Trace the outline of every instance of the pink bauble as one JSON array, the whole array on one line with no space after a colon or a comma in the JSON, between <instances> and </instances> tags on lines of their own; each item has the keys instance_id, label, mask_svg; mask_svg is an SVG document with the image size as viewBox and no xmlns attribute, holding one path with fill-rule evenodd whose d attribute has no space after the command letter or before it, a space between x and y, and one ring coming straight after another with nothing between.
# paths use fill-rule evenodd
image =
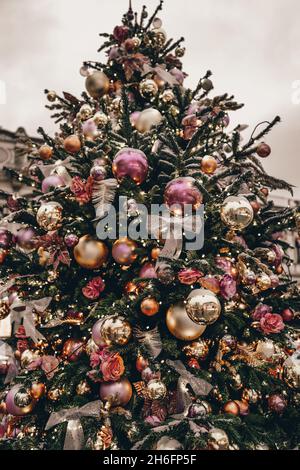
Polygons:
<instances>
[{"instance_id":1,"label":"pink bauble","mask_svg":"<svg viewBox=\"0 0 300 470\"><path fill-rule=\"evenodd\" d=\"M31 227L26 227L28 228L23 228L19 230L16 236L17 245L24 250L28 252L34 250L35 246L35 240L36 234L35 230Z\"/></svg>"},{"instance_id":2,"label":"pink bauble","mask_svg":"<svg viewBox=\"0 0 300 470\"><path fill-rule=\"evenodd\" d=\"M124 378L115 382L107 382L101 383L99 393L101 400L106 401L110 401L113 406L125 406L130 400L132 396L132 387L128 379Z\"/></svg>"},{"instance_id":3,"label":"pink bauble","mask_svg":"<svg viewBox=\"0 0 300 470\"><path fill-rule=\"evenodd\" d=\"M294 318L294 313L291 309L288 308L284 309L281 313L282 319L286 322L292 321Z\"/></svg>"},{"instance_id":4,"label":"pink bauble","mask_svg":"<svg viewBox=\"0 0 300 470\"><path fill-rule=\"evenodd\" d=\"M136 112L131 113L130 117L130 121L133 126L134 126L137 120L140 115L140 112L138 111L134 111Z\"/></svg>"},{"instance_id":5,"label":"pink bauble","mask_svg":"<svg viewBox=\"0 0 300 470\"><path fill-rule=\"evenodd\" d=\"M72 248L78 244L79 239L77 235L75 234L67 234L66 236L65 234L64 240L67 247Z\"/></svg>"},{"instance_id":6,"label":"pink bauble","mask_svg":"<svg viewBox=\"0 0 300 470\"><path fill-rule=\"evenodd\" d=\"M10 247L12 245L13 239L12 233L5 229L0 229L0 247L6 249Z\"/></svg>"},{"instance_id":7,"label":"pink bauble","mask_svg":"<svg viewBox=\"0 0 300 470\"><path fill-rule=\"evenodd\" d=\"M183 213L185 205L190 205L193 209L197 209L201 205L203 197L201 193L194 183L195 182L194 178L188 177L181 177L173 180L167 184L164 195L164 201L168 208L174 213L179 215Z\"/></svg>"},{"instance_id":8,"label":"pink bauble","mask_svg":"<svg viewBox=\"0 0 300 470\"><path fill-rule=\"evenodd\" d=\"M96 165L95 165L91 168L90 172L90 176L91 176L97 181L101 181L105 179L107 174L106 170L104 166Z\"/></svg>"},{"instance_id":9,"label":"pink bauble","mask_svg":"<svg viewBox=\"0 0 300 470\"><path fill-rule=\"evenodd\" d=\"M107 346L106 342L105 341L102 337L101 333L103 321L103 319L99 319L93 326L92 331L92 339L97 346L102 347Z\"/></svg>"},{"instance_id":10,"label":"pink bauble","mask_svg":"<svg viewBox=\"0 0 300 470\"><path fill-rule=\"evenodd\" d=\"M82 130L85 137L88 138L92 139L96 136L97 132L97 126L94 120L93 119L89 119L83 123L82 126Z\"/></svg>"},{"instance_id":11,"label":"pink bauble","mask_svg":"<svg viewBox=\"0 0 300 470\"><path fill-rule=\"evenodd\" d=\"M15 416L22 416L27 414L31 412L34 406L36 400L32 400L30 404L26 406L21 408L16 405L14 400L16 393L23 387L19 384L17 384L10 389L6 397L6 407L7 413L12 415Z\"/></svg>"},{"instance_id":12,"label":"pink bauble","mask_svg":"<svg viewBox=\"0 0 300 470\"><path fill-rule=\"evenodd\" d=\"M64 181L63 180L60 176L56 175L50 175L43 180L42 185L42 191L43 193L47 193L50 190L52 190L65 185Z\"/></svg>"},{"instance_id":13,"label":"pink bauble","mask_svg":"<svg viewBox=\"0 0 300 470\"><path fill-rule=\"evenodd\" d=\"M148 262L143 265L139 273L139 277L142 278L150 279L153 278L157 278L157 274L154 266L152 263Z\"/></svg>"},{"instance_id":14,"label":"pink bauble","mask_svg":"<svg viewBox=\"0 0 300 470\"><path fill-rule=\"evenodd\" d=\"M139 185L144 182L147 176L148 172L148 164L146 156L143 152L137 149L129 148L124 148L117 153L113 161L112 169L115 177L119 180L121 180L126 177L129 177Z\"/></svg>"}]
</instances>

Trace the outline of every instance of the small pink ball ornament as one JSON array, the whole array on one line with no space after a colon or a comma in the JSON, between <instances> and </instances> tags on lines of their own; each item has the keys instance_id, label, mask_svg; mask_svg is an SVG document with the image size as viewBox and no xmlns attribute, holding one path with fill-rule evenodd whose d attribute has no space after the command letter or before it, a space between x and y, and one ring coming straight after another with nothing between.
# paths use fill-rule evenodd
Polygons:
<instances>
[{"instance_id":1,"label":"small pink ball ornament","mask_svg":"<svg viewBox=\"0 0 300 470\"><path fill-rule=\"evenodd\" d=\"M112 170L115 177L120 181L126 177L130 178L138 185L142 184L145 180L147 176L149 167L146 155L141 151L137 149L129 148L124 148L118 152L114 158L112 166Z\"/></svg>"},{"instance_id":2,"label":"small pink ball ornament","mask_svg":"<svg viewBox=\"0 0 300 470\"><path fill-rule=\"evenodd\" d=\"M43 180L42 185L42 192L45 193L49 192L49 191L65 185L64 181L63 180L60 176L56 175L50 175Z\"/></svg>"},{"instance_id":3,"label":"small pink ball ornament","mask_svg":"<svg viewBox=\"0 0 300 470\"><path fill-rule=\"evenodd\" d=\"M106 401L110 401L113 406L125 406L130 400L132 396L132 386L128 379L124 378L115 382L107 382L101 383L99 393L101 400Z\"/></svg>"},{"instance_id":4,"label":"small pink ball ornament","mask_svg":"<svg viewBox=\"0 0 300 470\"><path fill-rule=\"evenodd\" d=\"M23 416L30 413L33 409L36 402L26 390L22 388L21 384L17 384L10 389L6 397L6 407L7 413L16 416ZM18 402L23 402L25 406L18 406Z\"/></svg>"},{"instance_id":5,"label":"small pink ball ornament","mask_svg":"<svg viewBox=\"0 0 300 470\"><path fill-rule=\"evenodd\" d=\"M199 208L203 200L203 196L199 190L195 185L195 180L191 177L180 177L173 180L167 184L164 195L164 201L169 210L176 215L181 215L184 211L184 206L188 205L192 206L192 210Z\"/></svg>"},{"instance_id":6,"label":"small pink ball ornament","mask_svg":"<svg viewBox=\"0 0 300 470\"><path fill-rule=\"evenodd\" d=\"M143 265L139 273L139 277L142 278L149 279L153 278L157 278L157 274L154 266L152 263L148 262Z\"/></svg>"}]
</instances>

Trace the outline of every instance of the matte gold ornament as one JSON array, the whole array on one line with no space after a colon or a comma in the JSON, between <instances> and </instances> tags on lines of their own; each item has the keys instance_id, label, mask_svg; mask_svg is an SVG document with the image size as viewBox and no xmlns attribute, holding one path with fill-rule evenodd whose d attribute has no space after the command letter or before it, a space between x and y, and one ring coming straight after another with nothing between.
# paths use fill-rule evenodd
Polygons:
<instances>
[{"instance_id":1,"label":"matte gold ornament","mask_svg":"<svg viewBox=\"0 0 300 470\"><path fill-rule=\"evenodd\" d=\"M296 351L293 355L289 357L286 360L283 365L283 377L285 382L290 388L295 389L300 389L300 355L299 351Z\"/></svg>"},{"instance_id":2,"label":"matte gold ornament","mask_svg":"<svg viewBox=\"0 0 300 470\"><path fill-rule=\"evenodd\" d=\"M10 313L10 308L9 301L7 297L6 297L0 300L0 320L2 320L6 318Z\"/></svg>"},{"instance_id":3,"label":"matte gold ornament","mask_svg":"<svg viewBox=\"0 0 300 470\"><path fill-rule=\"evenodd\" d=\"M187 314L185 306L183 302L179 302L168 309L166 316L166 324L168 328L172 335L181 340L186 341L192 341L198 338L202 335L206 328L206 326L198 324L192 321Z\"/></svg>"},{"instance_id":4,"label":"matte gold ornament","mask_svg":"<svg viewBox=\"0 0 300 470\"><path fill-rule=\"evenodd\" d=\"M225 431L221 429L218 428L214 428L209 431L208 448L210 450L228 450L229 446L229 440L227 435Z\"/></svg>"},{"instance_id":5,"label":"matte gold ornament","mask_svg":"<svg viewBox=\"0 0 300 470\"><path fill-rule=\"evenodd\" d=\"M164 383L160 380L156 379L153 379L148 382L146 390L147 397L151 399L152 400L164 399L167 393L167 389Z\"/></svg>"},{"instance_id":6,"label":"matte gold ornament","mask_svg":"<svg viewBox=\"0 0 300 470\"><path fill-rule=\"evenodd\" d=\"M153 447L154 450L179 450L183 449L183 447L181 443L177 440L171 437L167 436L162 436Z\"/></svg>"},{"instance_id":7,"label":"matte gold ornament","mask_svg":"<svg viewBox=\"0 0 300 470\"><path fill-rule=\"evenodd\" d=\"M63 207L59 203L55 202L46 202L41 205L37 212L37 222L41 228L47 231L53 231L58 229L61 225L63 217Z\"/></svg>"},{"instance_id":8,"label":"matte gold ornament","mask_svg":"<svg viewBox=\"0 0 300 470\"><path fill-rule=\"evenodd\" d=\"M38 153L39 151L39 157L43 160L45 161L51 159L53 154L53 149L48 145L45 144L40 147Z\"/></svg>"},{"instance_id":9,"label":"matte gold ornament","mask_svg":"<svg viewBox=\"0 0 300 470\"><path fill-rule=\"evenodd\" d=\"M221 311L221 305L218 299L214 293L209 290L201 288L193 290L189 295L186 302L186 311L190 319L194 322L201 325L208 325L212 324L219 318Z\"/></svg>"},{"instance_id":10,"label":"matte gold ornament","mask_svg":"<svg viewBox=\"0 0 300 470\"><path fill-rule=\"evenodd\" d=\"M213 174L216 170L218 165L217 161L213 156L207 155L208 156L204 156L201 161L201 170L205 173L209 175Z\"/></svg>"},{"instance_id":11,"label":"matte gold ornament","mask_svg":"<svg viewBox=\"0 0 300 470\"><path fill-rule=\"evenodd\" d=\"M101 336L107 345L116 344L122 346L127 344L131 337L132 333L132 329L130 325L123 317L117 316L112 316L104 319L101 328Z\"/></svg>"},{"instance_id":12,"label":"matte gold ornament","mask_svg":"<svg viewBox=\"0 0 300 470\"><path fill-rule=\"evenodd\" d=\"M140 82L139 89L140 93L143 97L147 99L151 99L155 97L158 92L158 87L155 81L151 79L145 79Z\"/></svg>"},{"instance_id":13,"label":"matte gold ornament","mask_svg":"<svg viewBox=\"0 0 300 470\"><path fill-rule=\"evenodd\" d=\"M225 199L222 205L221 210L221 218L224 224L231 229L236 230L241 230L245 228L252 222L253 218L253 210L250 203L245 197L241 196L230 196Z\"/></svg>"},{"instance_id":14,"label":"matte gold ornament","mask_svg":"<svg viewBox=\"0 0 300 470\"><path fill-rule=\"evenodd\" d=\"M162 116L160 112L156 109L152 108L147 108L140 113L135 123L135 126L138 131L142 133L149 132L152 128L153 127L159 125L162 120Z\"/></svg>"},{"instance_id":15,"label":"matte gold ornament","mask_svg":"<svg viewBox=\"0 0 300 470\"><path fill-rule=\"evenodd\" d=\"M79 239L78 244L74 248L74 257L77 263L82 267L86 269L99 269L106 262L108 255L108 249L105 244L101 241L93 239L90 235L85 235Z\"/></svg>"},{"instance_id":16,"label":"matte gold ornament","mask_svg":"<svg viewBox=\"0 0 300 470\"><path fill-rule=\"evenodd\" d=\"M183 351L187 357L194 357L200 360L205 360L207 357L209 352L209 348L210 340L199 339L198 340L191 343L183 347Z\"/></svg>"},{"instance_id":17,"label":"matte gold ornament","mask_svg":"<svg viewBox=\"0 0 300 470\"><path fill-rule=\"evenodd\" d=\"M108 93L110 85L110 82L106 74L100 71L95 71L86 78L86 80L85 85L88 93L95 99L96 99L100 98Z\"/></svg>"}]
</instances>

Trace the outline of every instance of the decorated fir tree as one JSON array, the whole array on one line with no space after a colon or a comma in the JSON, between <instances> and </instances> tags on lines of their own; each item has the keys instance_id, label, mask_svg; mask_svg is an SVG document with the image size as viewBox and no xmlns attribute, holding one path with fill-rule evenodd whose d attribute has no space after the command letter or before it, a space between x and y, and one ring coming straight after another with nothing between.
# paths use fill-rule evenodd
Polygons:
<instances>
[{"instance_id":1,"label":"decorated fir tree","mask_svg":"<svg viewBox=\"0 0 300 470\"><path fill-rule=\"evenodd\" d=\"M264 140L279 118L256 128L249 140L242 138L243 125L229 131L230 113L241 108L232 95L210 96L213 86L208 70L193 90L185 87L181 58L184 54L183 39L176 41L168 38L158 14L162 7L162 0L151 16L144 7L139 16L130 8L112 34L103 34L104 42L99 51L105 51L105 62L85 62L79 73L85 78L86 92L79 98L46 90L50 110L59 128L53 138L39 128L44 144L38 148L27 141L28 166L20 172L7 170L10 175L32 187L32 197L22 198L5 194L8 214L1 222L1 371L1 449L272 449L295 448L299 442L299 366L296 323L300 303L298 287L289 274L288 246L280 235L300 224L299 215L293 208L276 209L268 197L270 189L292 190L289 185L268 175L260 162L272 152ZM204 241L190 249L175 229L180 221L188 221L191 230L199 218L201 223L194 234L198 237L204 231ZM139 233L146 216L141 208L147 208L146 227L155 220L155 236L131 237L123 235L125 214L133 232ZM151 212L151 204L163 204L169 214L155 218ZM187 204L194 210L187 218L181 217Z\"/></svg>"}]
</instances>

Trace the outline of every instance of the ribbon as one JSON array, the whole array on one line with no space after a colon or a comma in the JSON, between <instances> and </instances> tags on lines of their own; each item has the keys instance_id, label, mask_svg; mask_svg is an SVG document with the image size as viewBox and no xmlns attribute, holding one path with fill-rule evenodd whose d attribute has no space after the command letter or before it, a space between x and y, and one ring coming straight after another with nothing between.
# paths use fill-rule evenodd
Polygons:
<instances>
[{"instance_id":1,"label":"ribbon","mask_svg":"<svg viewBox=\"0 0 300 470\"><path fill-rule=\"evenodd\" d=\"M6 384L11 382L16 376L18 372L18 366L15 358L13 349L6 343L5 342L0 340L0 360L6 360L9 364L8 370L5 379L4 383Z\"/></svg>"},{"instance_id":2,"label":"ribbon","mask_svg":"<svg viewBox=\"0 0 300 470\"><path fill-rule=\"evenodd\" d=\"M56 174L62 178L66 186L69 186L72 180L72 178L69 173L67 169L72 170L73 168L71 161L72 162L73 157L68 157L64 160L58 160L53 164L47 165L43 165L39 166L39 168L45 177L48 177L49 175Z\"/></svg>"},{"instance_id":3,"label":"ribbon","mask_svg":"<svg viewBox=\"0 0 300 470\"><path fill-rule=\"evenodd\" d=\"M80 421L82 417L90 417L98 419L102 418L101 417L101 408L102 402L99 400L95 400L97 401L90 402L85 405L81 407L76 407L68 409L64 409L57 412L53 412L50 416L45 428L46 431L53 427L66 421L67 421L67 427L64 444L64 450L81 450L84 443L84 434L82 426Z\"/></svg>"},{"instance_id":4,"label":"ribbon","mask_svg":"<svg viewBox=\"0 0 300 470\"><path fill-rule=\"evenodd\" d=\"M37 300L27 301L23 301L17 298L11 305L11 314L10 312L11 323L15 322L14 323L14 330L16 330L23 320L23 325L25 329L27 335L36 343L41 340L45 340L45 337L36 329L35 324L35 317L34 313L36 312L40 314L44 312L49 305L52 299L51 297L46 297Z\"/></svg>"},{"instance_id":5,"label":"ribbon","mask_svg":"<svg viewBox=\"0 0 300 470\"><path fill-rule=\"evenodd\" d=\"M203 379L196 377L190 372L186 369L183 363L179 360L174 361L166 360L166 363L177 372L180 376L178 380L177 391L177 411L182 414L188 407L192 402L187 386L189 385L197 396L205 396L209 394L213 387L213 386Z\"/></svg>"},{"instance_id":6,"label":"ribbon","mask_svg":"<svg viewBox=\"0 0 300 470\"><path fill-rule=\"evenodd\" d=\"M172 86L177 85L179 85L179 83L175 77L169 72L163 68L159 64L154 67L149 66L151 65L145 64L143 66L143 71L142 76L146 75L150 73L155 73L162 80L166 82L170 85Z\"/></svg>"}]
</instances>

